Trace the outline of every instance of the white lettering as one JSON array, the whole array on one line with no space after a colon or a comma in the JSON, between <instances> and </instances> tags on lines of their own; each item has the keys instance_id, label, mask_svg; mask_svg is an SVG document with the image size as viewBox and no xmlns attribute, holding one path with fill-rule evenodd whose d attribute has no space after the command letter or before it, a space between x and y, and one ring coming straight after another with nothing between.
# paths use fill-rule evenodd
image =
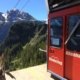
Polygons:
<instances>
[{"instance_id":1,"label":"white lettering","mask_svg":"<svg viewBox=\"0 0 80 80\"><path fill-rule=\"evenodd\" d=\"M68 55L73 57L80 58L80 54L76 53L72 53L68 51L66 51L66 55Z\"/></svg>"},{"instance_id":2,"label":"white lettering","mask_svg":"<svg viewBox=\"0 0 80 80\"><path fill-rule=\"evenodd\" d=\"M49 56L49 60L58 64L62 66L62 62L58 60L54 59L50 57Z\"/></svg>"}]
</instances>

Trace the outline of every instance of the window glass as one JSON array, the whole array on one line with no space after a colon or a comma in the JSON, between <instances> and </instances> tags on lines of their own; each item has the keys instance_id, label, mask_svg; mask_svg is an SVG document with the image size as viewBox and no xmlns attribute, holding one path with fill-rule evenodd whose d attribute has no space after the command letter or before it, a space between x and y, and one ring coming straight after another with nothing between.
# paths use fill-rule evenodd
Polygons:
<instances>
[{"instance_id":1,"label":"window glass","mask_svg":"<svg viewBox=\"0 0 80 80\"><path fill-rule=\"evenodd\" d=\"M62 34L62 26L63 22L62 18L58 18L54 19L54 18L50 20L50 36L51 46L60 47L61 47L61 43L62 39L61 40Z\"/></svg>"},{"instance_id":2,"label":"window glass","mask_svg":"<svg viewBox=\"0 0 80 80\"><path fill-rule=\"evenodd\" d=\"M80 15L74 15L69 17L69 23L68 21L69 26L68 27L69 33L68 37L73 30L74 30L73 34L71 36L69 41L68 42L67 48L70 50L79 51L80 51Z\"/></svg>"}]
</instances>

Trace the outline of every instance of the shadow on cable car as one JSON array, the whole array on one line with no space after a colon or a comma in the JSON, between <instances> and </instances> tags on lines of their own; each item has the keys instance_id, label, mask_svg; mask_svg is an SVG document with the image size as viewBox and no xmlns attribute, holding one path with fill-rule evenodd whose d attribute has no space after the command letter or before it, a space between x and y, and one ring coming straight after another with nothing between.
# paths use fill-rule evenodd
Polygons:
<instances>
[{"instance_id":1,"label":"shadow on cable car","mask_svg":"<svg viewBox=\"0 0 80 80\"><path fill-rule=\"evenodd\" d=\"M51 74L51 78L53 78L55 80L61 80L55 76Z\"/></svg>"}]
</instances>

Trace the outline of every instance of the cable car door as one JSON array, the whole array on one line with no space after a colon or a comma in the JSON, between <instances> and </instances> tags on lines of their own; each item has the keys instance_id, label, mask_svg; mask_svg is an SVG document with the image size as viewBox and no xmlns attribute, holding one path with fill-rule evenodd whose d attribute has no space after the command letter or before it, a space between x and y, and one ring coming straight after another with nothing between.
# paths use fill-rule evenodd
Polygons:
<instances>
[{"instance_id":1,"label":"cable car door","mask_svg":"<svg viewBox=\"0 0 80 80\"><path fill-rule=\"evenodd\" d=\"M63 35L64 37L63 30L63 25L64 27L63 23L64 19L63 21L63 17L52 18L52 16L49 20L49 27L48 31L49 29L48 33L49 37L48 38L48 43L49 41L48 46L48 72L49 70L52 74L57 75L63 77L64 75L64 44L63 46L64 42L64 38Z\"/></svg>"},{"instance_id":2,"label":"cable car door","mask_svg":"<svg viewBox=\"0 0 80 80\"><path fill-rule=\"evenodd\" d=\"M68 15L67 19L68 17L67 21L68 19L68 27L67 25L68 29L67 32L68 30L68 37L65 43L67 45L66 48L67 46L66 54L66 58L65 62L66 60L65 64L66 62L65 67L65 73L67 78L71 80L79 80L80 78L80 68L79 70L80 64L80 16L79 12L77 13L72 15Z\"/></svg>"}]
</instances>

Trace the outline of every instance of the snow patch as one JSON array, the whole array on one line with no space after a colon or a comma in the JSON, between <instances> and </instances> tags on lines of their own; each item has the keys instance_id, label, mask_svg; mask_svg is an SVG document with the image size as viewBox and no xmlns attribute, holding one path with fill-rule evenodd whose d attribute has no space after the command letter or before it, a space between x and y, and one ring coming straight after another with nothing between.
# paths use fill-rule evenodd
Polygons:
<instances>
[{"instance_id":1,"label":"snow patch","mask_svg":"<svg viewBox=\"0 0 80 80\"><path fill-rule=\"evenodd\" d=\"M6 13L4 14L3 12L2 16L5 18L5 22L7 22L7 20L8 14Z\"/></svg>"},{"instance_id":2,"label":"snow patch","mask_svg":"<svg viewBox=\"0 0 80 80\"><path fill-rule=\"evenodd\" d=\"M24 20L26 19L18 18L20 20Z\"/></svg>"}]
</instances>

